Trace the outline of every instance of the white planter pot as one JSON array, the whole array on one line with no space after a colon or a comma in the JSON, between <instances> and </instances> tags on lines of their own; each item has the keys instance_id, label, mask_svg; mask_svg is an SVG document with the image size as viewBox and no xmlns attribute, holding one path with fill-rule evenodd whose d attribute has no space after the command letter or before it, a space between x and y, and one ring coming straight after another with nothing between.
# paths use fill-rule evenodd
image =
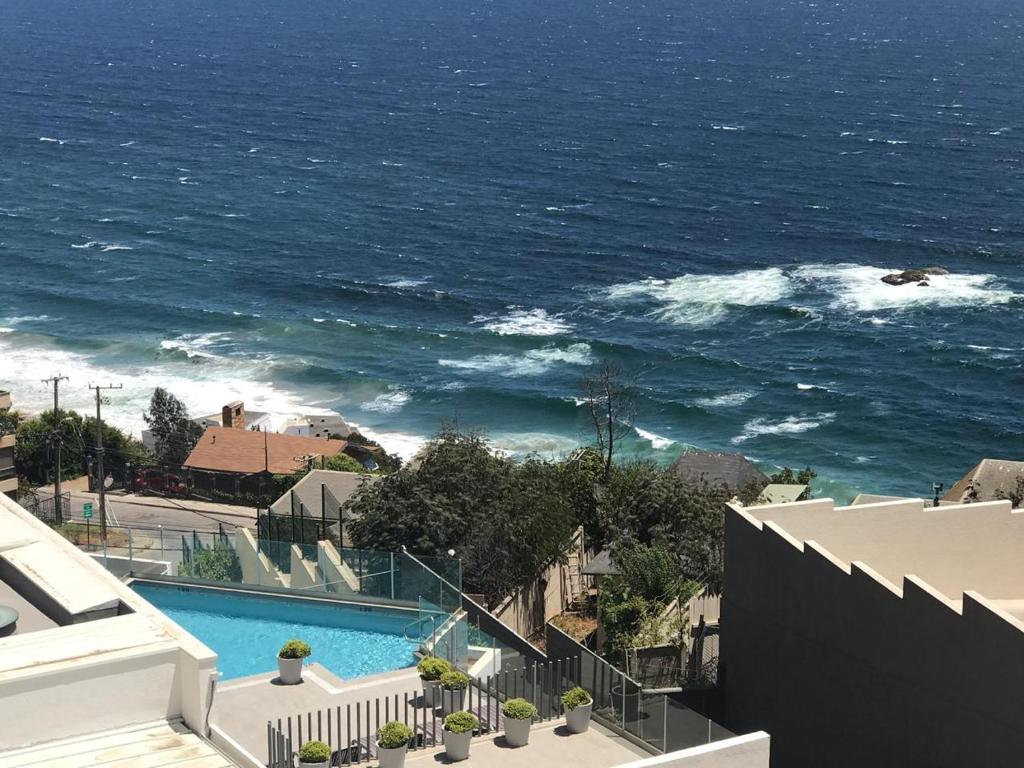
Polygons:
<instances>
[{"instance_id":1,"label":"white planter pot","mask_svg":"<svg viewBox=\"0 0 1024 768\"><path fill-rule=\"evenodd\" d=\"M295 659L278 657L279 675L280 683L288 685L299 684L302 680L302 671L304 659L300 658Z\"/></svg>"},{"instance_id":2,"label":"white planter pot","mask_svg":"<svg viewBox=\"0 0 1024 768\"><path fill-rule=\"evenodd\" d=\"M330 768L330 760L319 762L307 762L300 760L299 763L299 768Z\"/></svg>"},{"instance_id":3,"label":"white planter pot","mask_svg":"<svg viewBox=\"0 0 1024 768\"><path fill-rule=\"evenodd\" d=\"M507 744L512 747L520 747L528 744L532 718L518 719L504 718L505 737Z\"/></svg>"},{"instance_id":4,"label":"white planter pot","mask_svg":"<svg viewBox=\"0 0 1024 768\"><path fill-rule=\"evenodd\" d=\"M408 747L407 744L397 748L383 748L378 745L377 750L377 755L380 768L403 768Z\"/></svg>"},{"instance_id":5,"label":"white planter pot","mask_svg":"<svg viewBox=\"0 0 1024 768\"><path fill-rule=\"evenodd\" d=\"M445 730L443 736L446 754L449 761L460 761L468 759L469 755L471 739L473 735L472 731L461 733L455 733Z\"/></svg>"},{"instance_id":6,"label":"white planter pot","mask_svg":"<svg viewBox=\"0 0 1024 768\"><path fill-rule=\"evenodd\" d=\"M423 690L424 705L432 708L438 706L439 702L440 681L436 680L425 680L421 679Z\"/></svg>"},{"instance_id":7,"label":"white planter pot","mask_svg":"<svg viewBox=\"0 0 1024 768\"><path fill-rule=\"evenodd\" d=\"M469 689L451 690L440 688L442 703L443 715L446 716L457 711L465 710L466 698Z\"/></svg>"},{"instance_id":8,"label":"white planter pot","mask_svg":"<svg viewBox=\"0 0 1024 768\"><path fill-rule=\"evenodd\" d=\"M589 727L593 703L592 701L585 704L577 706L576 708L565 713L567 727L571 733L583 733L587 731Z\"/></svg>"}]
</instances>

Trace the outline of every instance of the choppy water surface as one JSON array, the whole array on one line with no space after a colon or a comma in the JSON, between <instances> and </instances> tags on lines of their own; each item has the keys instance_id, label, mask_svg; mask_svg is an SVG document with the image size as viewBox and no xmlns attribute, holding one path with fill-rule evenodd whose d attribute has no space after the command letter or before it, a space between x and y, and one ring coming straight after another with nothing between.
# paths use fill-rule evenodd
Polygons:
<instances>
[{"instance_id":1,"label":"choppy water surface","mask_svg":"<svg viewBox=\"0 0 1024 768\"><path fill-rule=\"evenodd\" d=\"M1024 349L1021 203L1024 63L1020 10L1011 2L668 2L314 2L6 0L0 8L0 261L8 288L0 299L0 382L30 409L48 402L41 380L58 369L71 376L67 402L86 408L90 379L124 381L107 412L134 429L153 385L166 385L201 413L241 396L250 408L287 413L308 406L334 408L407 453L445 417L488 429L505 449L560 454L587 437L575 383L590 361L612 357L637 375L641 402L631 451L670 460L686 444L745 452L763 463L814 464L839 496L854 488L924 494L933 480L951 482L983 455L1019 457L1024 429L1019 407ZM887 287L878 279L892 269L929 264L952 270L928 286Z\"/></svg>"}]
</instances>

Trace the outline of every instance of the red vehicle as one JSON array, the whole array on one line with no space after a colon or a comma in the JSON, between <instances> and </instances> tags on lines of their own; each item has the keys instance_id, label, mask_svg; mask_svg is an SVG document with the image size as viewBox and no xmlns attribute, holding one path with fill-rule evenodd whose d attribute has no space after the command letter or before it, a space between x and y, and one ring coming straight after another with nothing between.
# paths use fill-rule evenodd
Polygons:
<instances>
[{"instance_id":1,"label":"red vehicle","mask_svg":"<svg viewBox=\"0 0 1024 768\"><path fill-rule=\"evenodd\" d=\"M180 497L188 497L190 489L182 476L156 468L142 469L135 475L134 489L136 493Z\"/></svg>"}]
</instances>

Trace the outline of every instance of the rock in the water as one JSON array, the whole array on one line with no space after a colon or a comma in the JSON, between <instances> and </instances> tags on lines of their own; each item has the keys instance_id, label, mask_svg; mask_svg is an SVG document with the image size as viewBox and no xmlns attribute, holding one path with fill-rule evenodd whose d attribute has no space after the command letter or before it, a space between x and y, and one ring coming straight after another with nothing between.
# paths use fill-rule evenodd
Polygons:
<instances>
[{"instance_id":1,"label":"rock in the water","mask_svg":"<svg viewBox=\"0 0 1024 768\"><path fill-rule=\"evenodd\" d=\"M881 278L882 282L894 286L898 286L910 283L915 283L926 286L929 285L928 278L933 275L945 275L949 274L948 270L940 267L927 267L929 268L912 269L897 273L893 273L886 275Z\"/></svg>"}]
</instances>

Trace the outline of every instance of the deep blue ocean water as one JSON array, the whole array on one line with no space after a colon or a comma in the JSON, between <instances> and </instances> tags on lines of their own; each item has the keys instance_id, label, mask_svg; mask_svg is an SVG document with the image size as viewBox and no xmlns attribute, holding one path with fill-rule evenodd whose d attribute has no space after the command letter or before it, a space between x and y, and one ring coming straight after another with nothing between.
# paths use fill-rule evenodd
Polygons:
<instances>
[{"instance_id":1,"label":"deep blue ocean water","mask_svg":"<svg viewBox=\"0 0 1024 768\"><path fill-rule=\"evenodd\" d=\"M0 269L0 382L26 408L45 407L48 392L39 380L59 370L69 375L67 403L86 408L90 380L124 382L106 410L113 420L136 429L153 385L166 385L200 414L242 396L250 409L289 413L311 406L333 408L406 453L447 418L485 429L505 449L560 454L588 437L586 418L575 401L578 379L590 362L609 357L636 376L639 404L631 452L669 460L687 445L741 451L766 464L812 464L827 480L822 489L843 496L853 489L928 495L933 479L950 484L982 456L1022 458L1024 346L1021 201L1024 124L1024 10L1012 0L941 0L549 2L197 0L5 0L0 6ZM886 271L932 264L954 272L927 287L882 285Z\"/></svg>"}]
</instances>

